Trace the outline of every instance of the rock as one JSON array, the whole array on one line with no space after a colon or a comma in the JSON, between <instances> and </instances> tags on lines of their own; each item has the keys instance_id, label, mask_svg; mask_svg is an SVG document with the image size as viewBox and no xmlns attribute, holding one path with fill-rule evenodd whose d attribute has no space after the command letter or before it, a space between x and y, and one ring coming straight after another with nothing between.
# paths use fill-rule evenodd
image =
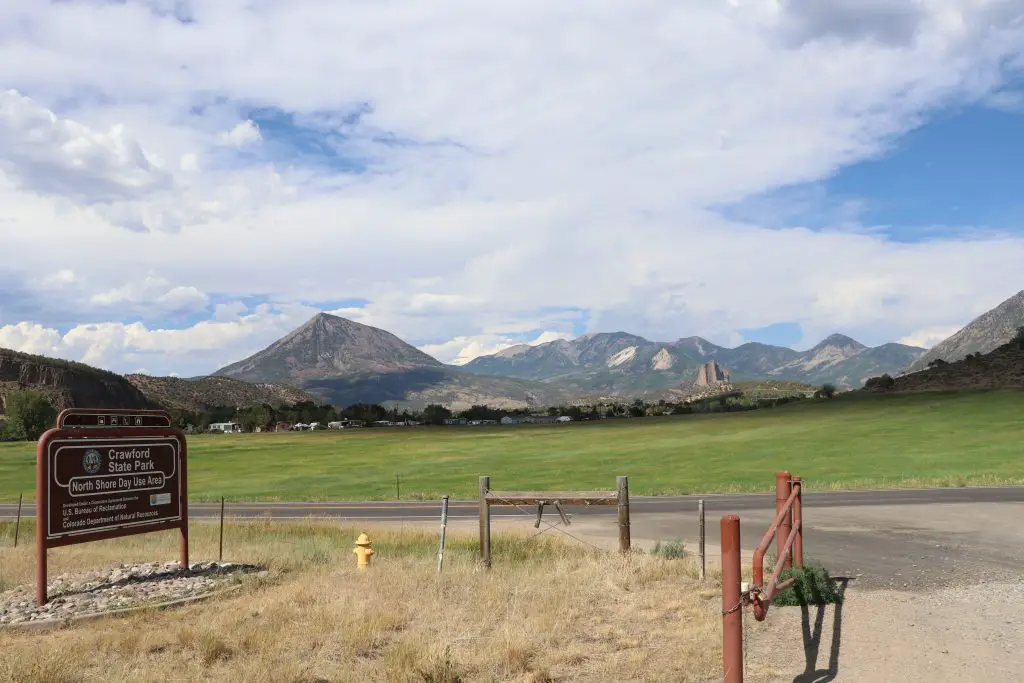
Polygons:
<instances>
[{"instance_id":1,"label":"rock","mask_svg":"<svg viewBox=\"0 0 1024 683\"><path fill-rule=\"evenodd\" d=\"M695 383L696 387L704 387L715 386L728 383L729 379L729 373L727 369L721 367L716 360L712 359L703 365L698 371Z\"/></svg>"}]
</instances>

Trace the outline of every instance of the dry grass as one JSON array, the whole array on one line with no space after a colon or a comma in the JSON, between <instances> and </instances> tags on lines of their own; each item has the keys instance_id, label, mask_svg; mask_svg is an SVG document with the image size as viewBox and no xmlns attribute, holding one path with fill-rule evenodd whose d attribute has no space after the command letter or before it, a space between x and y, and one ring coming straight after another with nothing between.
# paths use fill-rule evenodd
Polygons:
<instances>
[{"instance_id":1,"label":"dry grass","mask_svg":"<svg viewBox=\"0 0 1024 683\"><path fill-rule=\"evenodd\" d=\"M92 622L45 634L0 632L0 681L264 681L283 682L344 681L445 682L466 681L692 681L713 679L720 661L719 597L714 578L702 586L690 559L667 560L640 554L627 558L571 546L551 536L534 539L512 533L494 536L494 567L489 573L476 570L473 538L450 535L443 580L436 579L436 534L369 529L377 554L369 572L356 571L351 542L360 530L321 522L277 523L231 523L225 535L226 560L267 563L272 569L270 580L250 583L231 597L177 609ZM161 533L50 551L52 573L119 562L173 559L175 534ZM14 548L0 539L0 580L12 585L32 580L32 546ZM192 533L194 560L216 558L216 526L194 523Z\"/></svg>"}]
</instances>

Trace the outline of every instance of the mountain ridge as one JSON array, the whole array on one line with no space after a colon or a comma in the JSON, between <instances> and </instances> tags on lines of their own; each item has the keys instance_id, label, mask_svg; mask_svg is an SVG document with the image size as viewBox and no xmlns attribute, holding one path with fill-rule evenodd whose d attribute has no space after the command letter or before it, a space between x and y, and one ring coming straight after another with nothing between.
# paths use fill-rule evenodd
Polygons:
<instances>
[{"instance_id":1,"label":"mountain ridge","mask_svg":"<svg viewBox=\"0 0 1024 683\"><path fill-rule=\"evenodd\" d=\"M905 373L917 372L926 368L930 362L941 359L947 362L956 362L973 353L989 353L1012 340L1018 327L1024 326L1024 289L991 309L976 317L952 335L934 346L903 369Z\"/></svg>"},{"instance_id":2,"label":"mountain ridge","mask_svg":"<svg viewBox=\"0 0 1024 683\"><path fill-rule=\"evenodd\" d=\"M870 377L896 371L924 352L923 348L894 343L869 347L845 335L834 333L806 351L750 341L733 348L716 345L698 336L682 337L673 342L651 341L630 333L592 333L569 340L562 339L533 346L520 345L476 358L461 366L466 371L546 382L568 382L578 390L620 393L658 391L695 378L699 368L714 359L735 378L776 378L815 383L833 383L842 387L857 388Z\"/></svg>"}]
</instances>

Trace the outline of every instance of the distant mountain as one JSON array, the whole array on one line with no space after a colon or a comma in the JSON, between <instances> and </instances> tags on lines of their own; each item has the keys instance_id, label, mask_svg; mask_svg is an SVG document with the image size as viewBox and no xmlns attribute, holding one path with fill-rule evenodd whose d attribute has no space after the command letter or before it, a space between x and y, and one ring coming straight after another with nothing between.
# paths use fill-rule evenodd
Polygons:
<instances>
[{"instance_id":1,"label":"distant mountain","mask_svg":"<svg viewBox=\"0 0 1024 683\"><path fill-rule=\"evenodd\" d=\"M926 368L931 361L939 359L951 362L961 360L968 354L990 352L1008 342L1013 338L1018 327L1024 325L1024 289L994 308L972 320L969 324L922 355L907 366L905 372L915 372Z\"/></svg>"},{"instance_id":2,"label":"distant mountain","mask_svg":"<svg viewBox=\"0 0 1024 683\"><path fill-rule=\"evenodd\" d=\"M577 395L640 395L667 389L694 375L701 363L670 344L652 342L636 335L623 332L589 334L570 340L559 340L535 346L518 345L492 355L479 357L461 367L467 372L563 384Z\"/></svg>"},{"instance_id":3,"label":"distant mountain","mask_svg":"<svg viewBox=\"0 0 1024 683\"><path fill-rule=\"evenodd\" d=\"M712 360L728 370L734 381L770 377L819 384L829 382L841 387L859 387L870 377L897 370L915 359L924 349L897 344L869 348L846 336L834 334L808 351L800 352L788 348L752 342L731 349L719 346L699 337L682 338L674 342L653 342L625 332L585 335L573 340L560 340L534 346L519 345L492 355L479 357L462 367L468 371L570 385L576 392L615 396L651 394L696 380L699 367Z\"/></svg>"},{"instance_id":4,"label":"distant mountain","mask_svg":"<svg viewBox=\"0 0 1024 683\"><path fill-rule=\"evenodd\" d=\"M349 405L355 403L381 403L417 409L431 403L441 403L460 410L482 402L495 407L518 408L550 405L566 401L572 395L562 387L500 377L484 377L445 365L386 331L322 312L296 330L254 355L216 371L213 376L234 378L256 383L281 383L298 387L333 405Z\"/></svg>"},{"instance_id":5,"label":"distant mountain","mask_svg":"<svg viewBox=\"0 0 1024 683\"><path fill-rule=\"evenodd\" d=\"M247 407L261 403L276 406L307 401L320 402L314 395L286 385L264 383L255 384L226 377L203 377L186 379L171 377L155 377L138 374L129 374L124 377L148 398L168 409L176 408L193 411L200 411L218 407Z\"/></svg>"},{"instance_id":6,"label":"distant mountain","mask_svg":"<svg viewBox=\"0 0 1024 683\"><path fill-rule=\"evenodd\" d=\"M268 382L300 385L303 381L364 373L379 373L427 367L443 367L442 363L403 341L389 332L321 312L305 324L258 353L216 371L213 376L225 376L251 382Z\"/></svg>"}]
</instances>

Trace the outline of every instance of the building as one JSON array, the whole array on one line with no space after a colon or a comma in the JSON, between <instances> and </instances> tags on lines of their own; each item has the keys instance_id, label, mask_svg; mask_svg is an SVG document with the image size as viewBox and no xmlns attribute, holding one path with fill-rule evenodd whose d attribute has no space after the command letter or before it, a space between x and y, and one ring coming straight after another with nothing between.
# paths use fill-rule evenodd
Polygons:
<instances>
[{"instance_id":1,"label":"building","mask_svg":"<svg viewBox=\"0 0 1024 683\"><path fill-rule=\"evenodd\" d=\"M465 418L448 418L444 420L444 425L467 425L469 421Z\"/></svg>"},{"instance_id":2,"label":"building","mask_svg":"<svg viewBox=\"0 0 1024 683\"><path fill-rule=\"evenodd\" d=\"M241 427L238 423L230 422L225 423L213 423L209 425L209 432L234 433L239 433L242 431Z\"/></svg>"}]
</instances>

